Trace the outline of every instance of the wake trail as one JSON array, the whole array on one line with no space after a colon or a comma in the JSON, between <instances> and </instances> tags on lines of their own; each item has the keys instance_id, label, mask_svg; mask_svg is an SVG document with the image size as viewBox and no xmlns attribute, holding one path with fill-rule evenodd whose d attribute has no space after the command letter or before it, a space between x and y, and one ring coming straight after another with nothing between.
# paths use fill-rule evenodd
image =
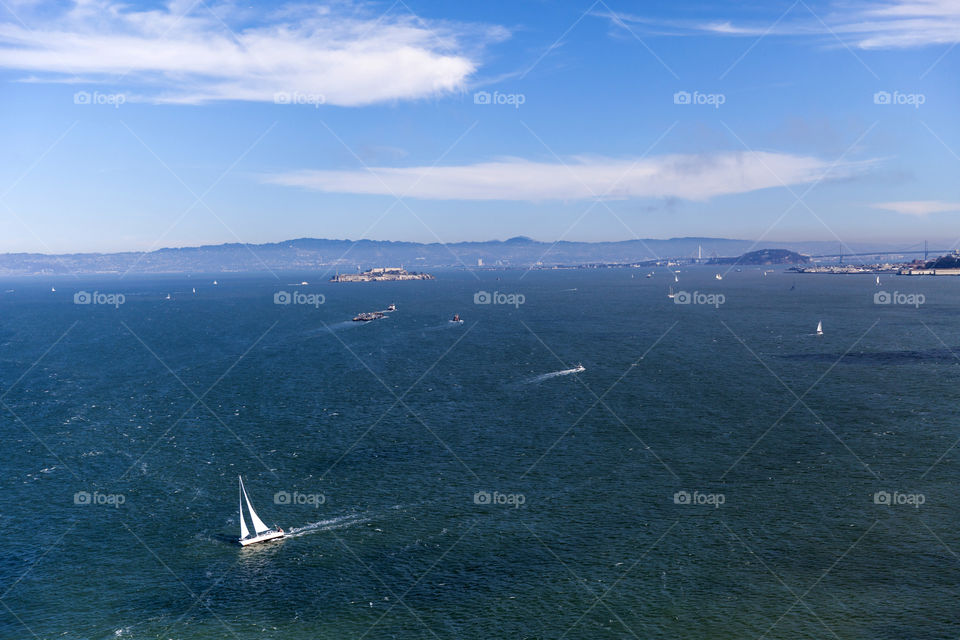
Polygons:
<instances>
[{"instance_id":1,"label":"wake trail","mask_svg":"<svg viewBox=\"0 0 960 640\"><path fill-rule=\"evenodd\" d=\"M552 378L578 373L584 370L580 368L577 367L568 369L556 371L536 376L525 381L526 384L536 384Z\"/></svg>"},{"instance_id":2,"label":"wake trail","mask_svg":"<svg viewBox=\"0 0 960 640\"><path fill-rule=\"evenodd\" d=\"M297 537L316 532L343 528L369 522L370 518L360 514L351 514L318 521L303 526L290 529L287 533L286 537Z\"/></svg>"}]
</instances>

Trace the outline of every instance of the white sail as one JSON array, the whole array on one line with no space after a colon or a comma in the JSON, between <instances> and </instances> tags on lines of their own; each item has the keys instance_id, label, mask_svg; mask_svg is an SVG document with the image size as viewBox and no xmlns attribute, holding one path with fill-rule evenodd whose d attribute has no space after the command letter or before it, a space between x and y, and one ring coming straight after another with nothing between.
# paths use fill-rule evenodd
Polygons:
<instances>
[{"instance_id":1,"label":"white sail","mask_svg":"<svg viewBox=\"0 0 960 640\"><path fill-rule=\"evenodd\" d=\"M243 500L244 494L243 489L242 478L237 477L240 479L240 500L239 504L240 526L240 540L245 539L249 534L245 521L243 513Z\"/></svg>"},{"instance_id":2,"label":"white sail","mask_svg":"<svg viewBox=\"0 0 960 640\"><path fill-rule=\"evenodd\" d=\"M822 321L818 321L816 332L818 335L822 335L823 333L822 325Z\"/></svg>"},{"instance_id":3,"label":"white sail","mask_svg":"<svg viewBox=\"0 0 960 640\"><path fill-rule=\"evenodd\" d=\"M254 530L258 535L271 529L260 520L252 506L243 486L242 479L241 477L240 484L242 493L253 524Z\"/></svg>"}]
</instances>

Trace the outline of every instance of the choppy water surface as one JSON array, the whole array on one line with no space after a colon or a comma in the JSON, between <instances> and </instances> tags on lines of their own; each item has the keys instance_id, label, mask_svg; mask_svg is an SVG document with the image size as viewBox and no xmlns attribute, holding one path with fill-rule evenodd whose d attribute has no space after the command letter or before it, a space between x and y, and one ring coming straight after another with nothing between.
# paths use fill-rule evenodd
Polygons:
<instances>
[{"instance_id":1,"label":"choppy water surface","mask_svg":"<svg viewBox=\"0 0 960 640\"><path fill-rule=\"evenodd\" d=\"M436 282L290 285L311 275L199 277L18 280L0 283L0 381L3 395L0 531L4 539L0 636L12 638L748 638L939 638L959 635L955 602L960 575L957 385L960 374L960 279L887 278L882 290L925 294L923 305L874 304L874 278L730 272L720 282L706 269L682 269L677 284L665 269L648 278L636 271L438 272ZM279 543L239 549L236 476L240 472L261 517L293 534ZM324 304L273 304L277 291L325 294ZM125 294L122 305L73 303L77 291ZM474 304L480 291L522 295L523 304ZM357 312L383 309L393 301L399 310L369 324L350 322ZM689 294L690 305L667 299L668 286ZM820 320L826 335L811 335Z\"/></svg>"}]
</instances>

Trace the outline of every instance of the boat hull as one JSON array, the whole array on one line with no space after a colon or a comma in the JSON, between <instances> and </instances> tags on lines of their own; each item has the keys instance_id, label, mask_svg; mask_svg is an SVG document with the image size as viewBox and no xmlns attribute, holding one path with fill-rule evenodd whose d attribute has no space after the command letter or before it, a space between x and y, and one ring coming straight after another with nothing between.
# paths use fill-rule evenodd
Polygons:
<instances>
[{"instance_id":1,"label":"boat hull","mask_svg":"<svg viewBox=\"0 0 960 640\"><path fill-rule=\"evenodd\" d=\"M272 530L256 536L252 536L236 541L242 546L246 546L257 543L284 538L285 534L284 532Z\"/></svg>"}]
</instances>

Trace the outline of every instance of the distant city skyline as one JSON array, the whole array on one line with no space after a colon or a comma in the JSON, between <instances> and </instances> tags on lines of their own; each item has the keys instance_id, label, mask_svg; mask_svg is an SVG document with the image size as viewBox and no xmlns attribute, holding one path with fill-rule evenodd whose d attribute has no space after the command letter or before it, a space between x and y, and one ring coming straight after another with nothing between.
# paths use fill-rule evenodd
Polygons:
<instances>
[{"instance_id":1,"label":"distant city skyline","mask_svg":"<svg viewBox=\"0 0 960 640\"><path fill-rule=\"evenodd\" d=\"M946 0L900 0L852 5L840 2L777 2L747 7L731 2L706 6L596 2L452 4L426 1L253 4L170 2L16 2L0 5L0 132L7 144L0 156L0 252L115 252L238 242L276 242L302 237L452 242L530 237L542 241L599 241L706 236L778 242L807 241L900 243L952 247L958 243L960 140L956 119L960 6Z\"/></svg>"}]
</instances>

